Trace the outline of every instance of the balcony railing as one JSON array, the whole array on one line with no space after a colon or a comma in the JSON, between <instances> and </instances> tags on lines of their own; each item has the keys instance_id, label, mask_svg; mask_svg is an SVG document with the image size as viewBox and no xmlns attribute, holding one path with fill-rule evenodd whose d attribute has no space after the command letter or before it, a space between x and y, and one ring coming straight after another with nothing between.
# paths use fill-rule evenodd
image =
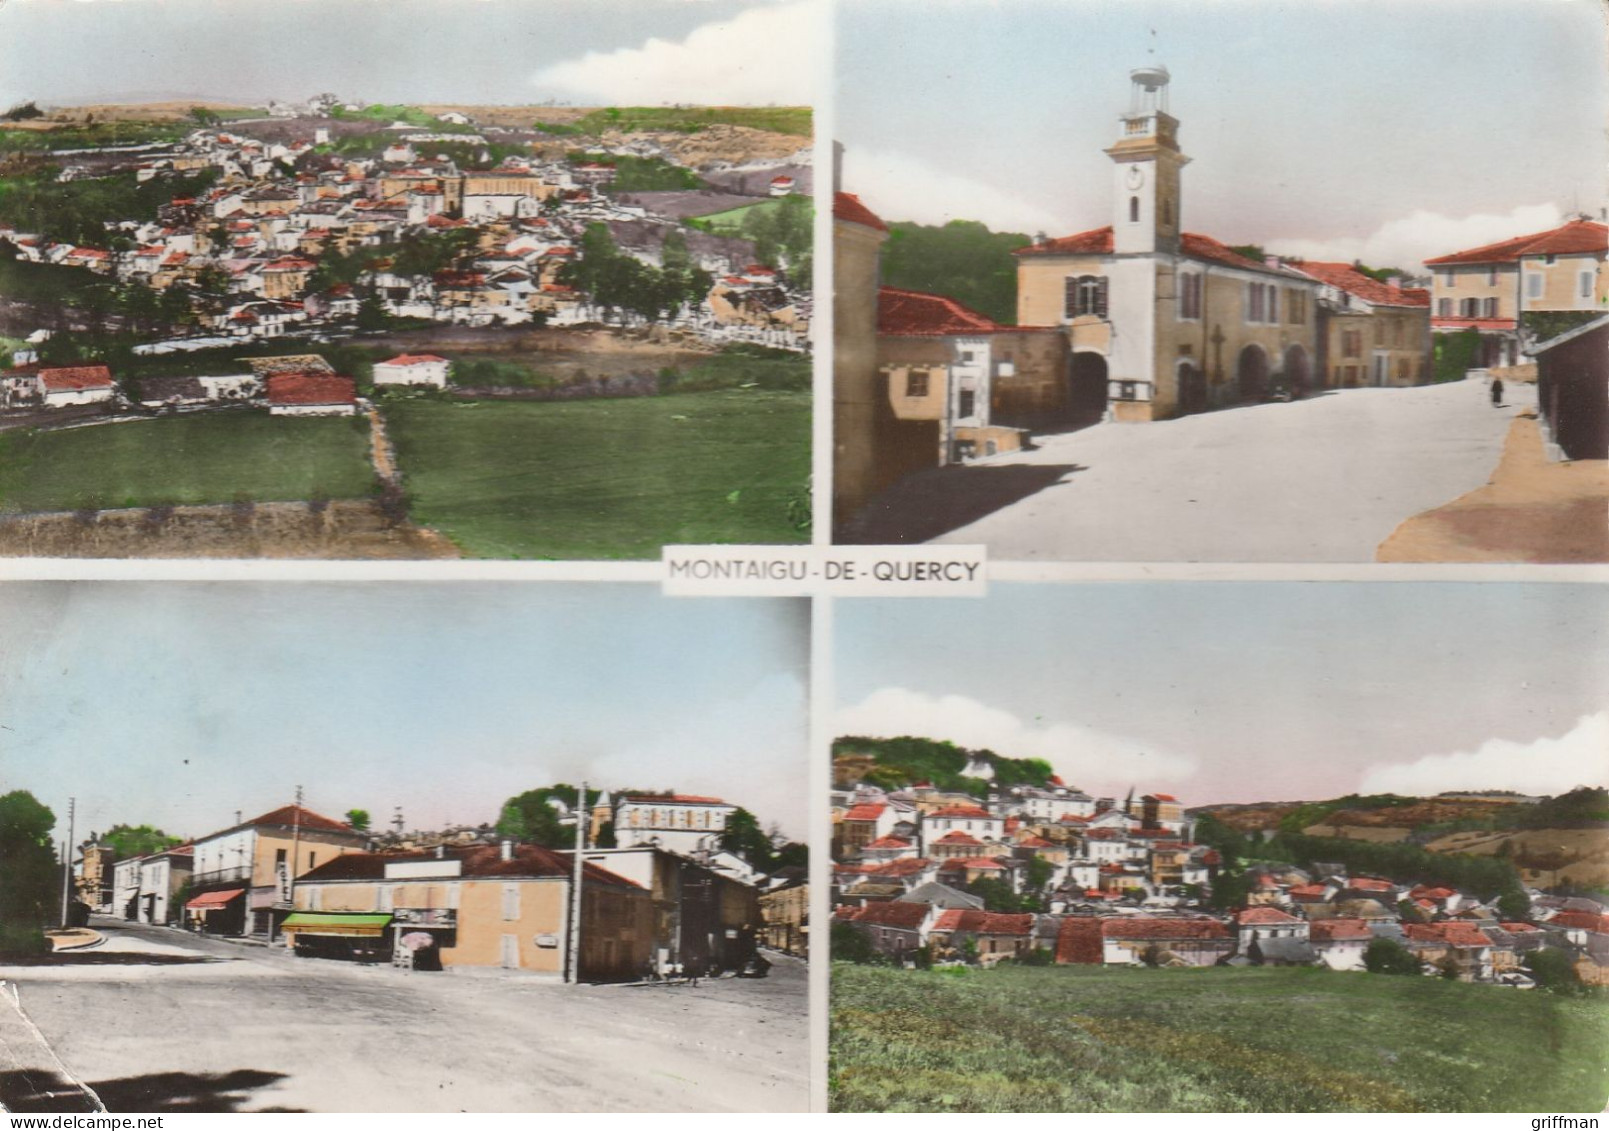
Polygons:
<instances>
[{"instance_id":1,"label":"balcony railing","mask_svg":"<svg viewBox=\"0 0 1609 1131\"><path fill-rule=\"evenodd\" d=\"M194 872L191 876L191 884L198 887L227 882L248 881L252 878L252 867L248 865L239 865L202 872Z\"/></svg>"}]
</instances>

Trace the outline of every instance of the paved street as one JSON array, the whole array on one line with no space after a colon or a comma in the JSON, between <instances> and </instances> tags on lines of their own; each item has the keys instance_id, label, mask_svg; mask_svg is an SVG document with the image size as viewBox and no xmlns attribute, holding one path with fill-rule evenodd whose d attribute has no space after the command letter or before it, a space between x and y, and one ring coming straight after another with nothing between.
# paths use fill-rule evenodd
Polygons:
<instances>
[{"instance_id":1,"label":"paved street","mask_svg":"<svg viewBox=\"0 0 1609 1131\"><path fill-rule=\"evenodd\" d=\"M913 476L882 497L884 517L867 524L856 541L920 541L986 544L995 559L1058 561L1195 561L1368 562L1401 522L1483 485L1496 467L1512 419L1536 406L1534 386L1511 386L1506 408L1492 408L1484 381L1469 381L1424 387L1335 391L1298 402L1255 405L1145 425L1103 423L1079 431L1041 437L1035 450L960 468L946 468ZM952 526L937 515L965 512L964 525Z\"/></svg>"},{"instance_id":2,"label":"paved street","mask_svg":"<svg viewBox=\"0 0 1609 1131\"><path fill-rule=\"evenodd\" d=\"M767 980L720 980L693 987L567 987L513 971L485 970L418 973L292 956L285 951L203 939L170 930L96 920L110 941L83 965L0 968L0 977L20 988L20 1003L66 1068L100 1095L109 1110L428 1112L645 1111L803 1111L808 1105L806 972L802 963L780 958ZM24 1072L0 1072L7 1107L30 1111L26 1090L49 1090L49 1065L34 1063ZM13 1014L0 1037L23 1031L7 998L0 1008Z\"/></svg>"}]
</instances>

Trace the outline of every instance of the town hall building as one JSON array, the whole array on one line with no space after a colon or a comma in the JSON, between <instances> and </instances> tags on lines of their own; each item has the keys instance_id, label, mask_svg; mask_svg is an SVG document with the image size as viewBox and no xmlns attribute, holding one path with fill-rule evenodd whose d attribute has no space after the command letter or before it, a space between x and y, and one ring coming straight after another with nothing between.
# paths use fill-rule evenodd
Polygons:
<instances>
[{"instance_id":1,"label":"town hall building","mask_svg":"<svg viewBox=\"0 0 1609 1131\"><path fill-rule=\"evenodd\" d=\"M1249 259L1214 239L1182 230L1182 170L1189 160L1178 147L1178 120L1168 112L1168 71L1160 65L1131 71L1132 95L1117 142L1104 151L1113 162L1113 222L1108 226L1057 239L1041 239L1018 251L1018 326L1061 326L1070 344L1069 409L1078 414L1107 410L1116 421L1151 421L1267 397L1278 389L1297 396L1324 384L1319 349L1318 282L1274 259Z\"/></svg>"}]
</instances>

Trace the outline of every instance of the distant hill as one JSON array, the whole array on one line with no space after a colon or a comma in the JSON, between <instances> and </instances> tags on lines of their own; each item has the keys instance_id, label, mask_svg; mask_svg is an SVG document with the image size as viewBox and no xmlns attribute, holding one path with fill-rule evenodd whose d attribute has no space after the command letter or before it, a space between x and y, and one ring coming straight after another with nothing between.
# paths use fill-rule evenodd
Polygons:
<instances>
[{"instance_id":1,"label":"distant hill","mask_svg":"<svg viewBox=\"0 0 1609 1131\"><path fill-rule=\"evenodd\" d=\"M986 750L969 750L949 742L916 737L876 738L850 736L838 738L833 745L835 785L850 786L863 782L890 790L925 781L942 790L968 793L980 798L986 795L989 782L962 774L969 760L975 756L991 762L996 784L1044 786L1055 771L1042 759L1011 759Z\"/></svg>"},{"instance_id":2,"label":"distant hill","mask_svg":"<svg viewBox=\"0 0 1609 1131\"><path fill-rule=\"evenodd\" d=\"M888 286L944 295L1003 324L1015 324L1017 299L1016 262L1012 250L1028 245L1031 238L1020 233L994 232L980 222L956 219L943 226L927 226L905 222L892 222L889 237L882 251L882 282Z\"/></svg>"}]
</instances>

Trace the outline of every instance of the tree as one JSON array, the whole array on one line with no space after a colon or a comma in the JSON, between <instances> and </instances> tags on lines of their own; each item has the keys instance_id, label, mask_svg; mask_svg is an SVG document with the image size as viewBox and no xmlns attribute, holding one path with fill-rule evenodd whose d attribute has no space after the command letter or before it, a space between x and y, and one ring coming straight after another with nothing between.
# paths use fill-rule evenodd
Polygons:
<instances>
[{"instance_id":1,"label":"tree","mask_svg":"<svg viewBox=\"0 0 1609 1131\"><path fill-rule=\"evenodd\" d=\"M1531 911L1530 898L1521 890L1511 890L1500 895L1497 901L1498 912L1504 921L1523 921L1528 919Z\"/></svg>"},{"instance_id":2,"label":"tree","mask_svg":"<svg viewBox=\"0 0 1609 1131\"><path fill-rule=\"evenodd\" d=\"M220 116L215 112L205 107L197 105L189 108L188 115L198 125L205 128L217 125L221 122Z\"/></svg>"},{"instance_id":3,"label":"tree","mask_svg":"<svg viewBox=\"0 0 1609 1131\"><path fill-rule=\"evenodd\" d=\"M371 295L361 301L356 318L357 329L368 331L385 329L390 323L390 317L378 296Z\"/></svg>"},{"instance_id":4,"label":"tree","mask_svg":"<svg viewBox=\"0 0 1609 1131\"><path fill-rule=\"evenodd\" d=\"M366 831L370 829L371 815L367 810L355 808L345 814L347 822L353 829L360 831Z\"/></svg>"},{"instance_id":5,"label":"tree","mask_svg":"<svg viewBox=\"0 0 1609 1131\"><path fill-rule=\"evenodd\" d=\"M834 923L831 928L830 937L831 958L835 961L844 961L872 965L887 965L887 958L875 948L866 934L847 923Z\"/></svg>"},{"instance_id":6,"label":"tree","mask_svg":"<svg viewBox=\"0 0 1609 1131\"><path fill-rule=\"evenodd\" d=\"M1421 965L1418 959L1408 948L1392 939L1376 938L1369 943L1364 953L1365 968L1372 973L1399 975L1417 975L1421 973Z\"/></svg>"},{"instance_id":7,"label":"tree","mask_svg":"<svg viewBox=\"0 0 1609 1131\"><path fill-rule=\"evenodd\" d=\"M44 112L39 109L34 101L30 101L14 105L1 116L5 121L19 121L39 118L44 116Z\"/></svg>"},{"instance_id":8,"label":"tree","mask_svg":"<svg viewBox=\"0 0 1609 1131\"><path fill-rule=\"evenodd\" d=\"M573 847L575 836L574 826L561 823L562 815L555 803L562 803L566 808L573 809L579 792L577 787L561 783L522 793L505 801L496 824L497 833L525 842L560 849ZM588 792L581 819L587 819L586 811L601 794L593 790Z\"/></svg>"},{"instance_id":9,"label":"tree","mask_svg":"<svg viewBox=\"0 0 1609 1131\"><path fill-rule=\"evenodd\" d=\"M52 839L56 816L27 791L14 791L0 797L0 929L34 929L53 922L61 880L58 863ZM13 945L13 938L0 938L0 948Z\"/></svg>"},{"instance_id":10,"label":"tree","mask_svg":"<svg viewBox=\"0 0 1609 1131\"><path fill-rule=\"evenodd\" d=\"M117 823L100 839L115 850L117 859L124 860L153 854L181 844L181 838L169 835L157 828L147 825L131 826Z\"/></svg>"},{"instance_id":11,"label":"tree","mask_svg":"<svg viewBox=\"0 0 1609 1131\"><path fill-rule=\"evenodd\" d=\"M759 871L766 873L772 872L775 862L775 855L770 838L761 827L759 821L752 813L740 807L729 818L719 840L720 848L737 855Z\"/></svg>"},{"instance_id":12,"label":"tree","mask_svg":"<svg viewBox=\"0 0 1609 1131\"><path fill-rule=\"evenodd\" d=\"M967 886L966 891L984 900L985 910L1006 913L1017 913L1024 910L1024 900L1012 888L1010 884L1002 880L986 877L981 877Z\"/></svg>"},{"instance_id":13,"label":"tree","mask_svg":"<svg viewBox=\"0 0 1609 1131\"><path fill-rule=\"evenodd\" d=\"M1554 947L1546 947L1531 954L1524 962L1524 967L1540 988L1561 994L1571 994L1580 992L1582 986L1571 956L1567 951Z\"/></svg>"}]
</instances>

